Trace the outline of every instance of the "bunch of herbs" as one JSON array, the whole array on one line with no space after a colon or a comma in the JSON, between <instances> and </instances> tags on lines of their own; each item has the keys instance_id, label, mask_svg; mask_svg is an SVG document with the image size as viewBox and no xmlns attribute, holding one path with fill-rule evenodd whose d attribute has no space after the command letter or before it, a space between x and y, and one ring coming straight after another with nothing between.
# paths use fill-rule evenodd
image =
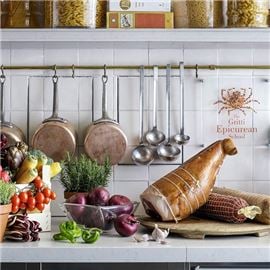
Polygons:
<instances>
[{"instance_id":1,"label":"bunch of herbs","mask_svg":"<svg viewBox=\"0 0 270 270\"><path fill-rule=\"evenodd\" d=\"M62 170L60 176L60 181L64 188L66 192L88 192L93 189L99 186L108 186L109 178L112 172L112 168L108 157L105 161L103 165L99 165L96 161L89 159L86 155L82 154L78 157L72 157L68 154L66 158L61 163Z\"/></svg>"}]
</instances>

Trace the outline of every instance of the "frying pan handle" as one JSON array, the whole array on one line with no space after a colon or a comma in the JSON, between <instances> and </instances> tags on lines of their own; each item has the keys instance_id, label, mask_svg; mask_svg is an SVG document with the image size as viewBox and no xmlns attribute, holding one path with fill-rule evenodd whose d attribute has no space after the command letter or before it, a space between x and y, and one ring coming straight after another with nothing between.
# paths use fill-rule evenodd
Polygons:
<instances>
[{"instance_id":1,"label":"frying pan handle","mask_svg":"<svg viewBox=\"0 0 270 270\"><path fill-rule=\"evenodd\" d=\"M104 75L102 77L103 88L102 95L102 119L109 119L108 115L107 100L107 90L106 85L108 81L108 77L104 72Z\"/></svg>"},{"instance_id":2,"label":"frying pan handle","mask_svg":"<svg viewBox=\"0 0 270 270\"><path fill-rule=\"evenodd\" d=\"M1 91L0 96L1 94L0 108L1 106L0 110L1 108L0 122L2 123L6 122L4 120L4 86L6 78L5 75L2 74L0 77Z\"/></svg>"},{"instance_id":3,"label":"frying pan handle","mask_svg":"<svg viewBox=\"0 0 270 270\"><path fill-rule=\"evenodd\" d=\"M58 88L58 77L59 76L55 75L52 77L53 85L53 110L51 118L58 118L59 105Z\"/></svg>"}]
</instances>

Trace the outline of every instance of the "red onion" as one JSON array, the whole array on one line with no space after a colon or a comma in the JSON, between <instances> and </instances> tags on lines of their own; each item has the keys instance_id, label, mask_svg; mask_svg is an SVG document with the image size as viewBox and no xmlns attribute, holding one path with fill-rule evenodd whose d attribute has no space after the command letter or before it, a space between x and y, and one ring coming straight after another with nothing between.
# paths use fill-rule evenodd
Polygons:
<instances>
[{"instance_id":1,"label":"red onion","mask_svg":"<svg viewBox=\"0 0 270 270\"><path fill-rule=\"evenodd\" d=\"M103 187L99 187L94 189L88 194L87 202L88 200L88 204L93 205L103 206L107 205L110 197L110 194L108 190Z\"/></svg>"},{"instance_id":2,"label":"red onion","mask_svg":"<svg viewBox=\"0 0 270 270\"><path fill-rule=\"evenodd\" d=\"M117 217L114 221L114 226L116 230L121 236L125 236L125 237L133 235L137 230L138 228L138 223L139 223L133 215L125 214L121 214L121 215Z\"/></svg>"}]
</instances>

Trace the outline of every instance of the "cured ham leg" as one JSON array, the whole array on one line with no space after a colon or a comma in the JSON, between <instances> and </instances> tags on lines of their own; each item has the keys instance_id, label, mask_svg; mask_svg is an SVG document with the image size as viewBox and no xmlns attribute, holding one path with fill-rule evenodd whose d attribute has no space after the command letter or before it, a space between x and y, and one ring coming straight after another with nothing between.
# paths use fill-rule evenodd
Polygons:
<instances>
[{"instance_id":1,"label":"cured ham leg","mask_svg":"<svg viewBox=\"0 0 270 270\"><path fill-rule=\"evenodd\" d=\"M229 139L220 140L214 143L203 150L190 159L185 162L179 167L151 185L141 194L140 198L147 214L164 221L169 221L173 220L177 222L187 217L196 211L200 207L207 202L210 193L215 183L216 177L226 155L235 155L237 150L232 140L228 138Z\"/></svg>"}]
</instances>

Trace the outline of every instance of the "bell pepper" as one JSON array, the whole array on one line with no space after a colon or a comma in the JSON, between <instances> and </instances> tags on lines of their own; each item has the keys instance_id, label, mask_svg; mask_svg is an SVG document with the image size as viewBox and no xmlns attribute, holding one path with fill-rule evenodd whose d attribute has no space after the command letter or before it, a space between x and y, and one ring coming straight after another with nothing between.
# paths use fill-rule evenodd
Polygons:
<instances>
[{"instance_id":1,"label":"bell pepper","mask_svg":"<svg viewBox=\"0 0 270 270\"><path fill-rule=\"evenodd\" d=\"M94 228L87 230L83 230L82 233L82 239L83 239L85 243L89 243L91 244L96 242L99 238L102 231L96 228Z\"/></svg>"},{"instance_id":2,"label":"bell pepper","mask_svg":"<svg viewBox=\"0 0 270 270\"><path fill-rule=\"evenodd\" d=\"M75 243L77 238L81 237L82 233L81 229L80 229L76 223L77 222L71 221L68 221L61 223L59 226L60 233L68 240L72 243Z\"/></svg>"}]
</instances>

